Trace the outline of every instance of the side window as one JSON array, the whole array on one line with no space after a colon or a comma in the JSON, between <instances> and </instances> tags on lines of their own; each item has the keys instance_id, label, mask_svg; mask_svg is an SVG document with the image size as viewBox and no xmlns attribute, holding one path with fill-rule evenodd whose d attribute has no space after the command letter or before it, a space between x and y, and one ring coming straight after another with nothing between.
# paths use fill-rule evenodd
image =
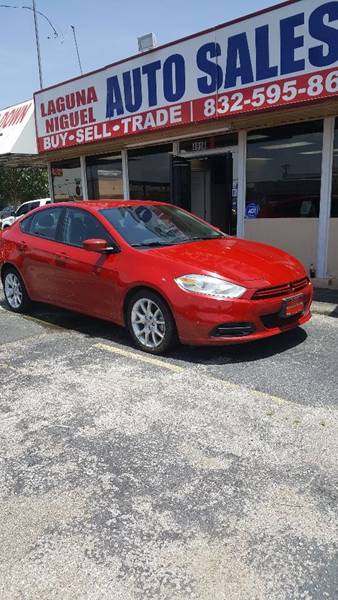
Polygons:
<instances>
[{"instance_id":1,"label":"side window","mask_svg":"<svg viewBox=\"0 0 338 600\"><path fill-rule=\"evenodd\" d=\"M63 211L62 206L58 208L40 211L33 215L29 218L25 220L30 221L29 232L32 235L52 240L56 239L57 230L61 215Z\"/></svg>"},{"instance_id":2,"label":"side window","mask_svg":"<svg viewBox=\"0 0 338 600\"><path fill-rule=\"evenodd\" d=\"M16 213L16 217L22 216L22 215L26 214L32 210L40 206L39 200L35 202L32 202L25 204L20 207L19 208Z\"/></svg>"},{"instance_id":3,"label":"side window","mask_svg":"<svg viewBox=\"0 0 338 600\"><path fill-rule=\"evenodd\" d=\"M38 208L40 206L40 202L38 200L37 202L33 202L28 205L28 211L26 212L29 212L36 208Z\"/></svg>"},{"instance_id":4,"label":"side window","mask_svg":"<svg viewBox=\"0 0 338 600\"><path fill-rule=\"evenodd\" d=\"M30 226L33 216L31 216L24 219L20 222L20 227L21 231L25 233L29 233Z\"/></svg>"},{"instance_id":5,"label":"side window","mask_svg":"<svg viewBox=\"0 0 338 600\"><path fill-rule=\"evenodd\" d=\"M108 245L114 244L113 240L106 229L104 227L93 215L83 209L69 208L66 211L63 227L62 238L62 242L74 246L82 247L85 240L92 239L103 239L107 241Z\"/></svg>"},{"instance_id":6,"label":"side window","mask_svg":"<svg viewBox=\"0 0 338 600\"><path fill-rule=\"evenodd\" d=\"M17 217L21 216L27 213L30 209L30 204L25 204L18 208L18 209L15 214L16 218Z\"/></svg>"}]
</instances>

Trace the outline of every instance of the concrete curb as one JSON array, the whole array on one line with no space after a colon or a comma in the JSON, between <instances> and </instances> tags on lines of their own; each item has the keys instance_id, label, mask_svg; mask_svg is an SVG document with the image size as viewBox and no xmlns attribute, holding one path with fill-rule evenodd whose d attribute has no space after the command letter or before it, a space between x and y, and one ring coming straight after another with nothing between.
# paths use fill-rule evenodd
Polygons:
<instances>
[{"instance_id":1,"label":"concrete curb","mask_svg":"<svg viewBox=\"0 0 338 600\"><path fill-rule=\"evenodd\" d=\"M338 305L336 304L326 302L314 301L312 305L312 312L313 314L317 314L338 318Z\"/></svg>"}]
</instances>

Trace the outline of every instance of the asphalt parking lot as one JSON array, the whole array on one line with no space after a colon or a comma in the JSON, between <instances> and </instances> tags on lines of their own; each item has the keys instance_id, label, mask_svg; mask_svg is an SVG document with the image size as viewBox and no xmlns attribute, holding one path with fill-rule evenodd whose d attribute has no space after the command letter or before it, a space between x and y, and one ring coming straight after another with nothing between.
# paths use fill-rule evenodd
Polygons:
<instances>
[{"instance_id":1,"label":"asphalt parking lot","mask_svg":"<svg viewBox=\"0 0 338 600\"><path fill-rule=\"evenodd\" d=\"M0 424L1 446L0 487L0 599L83 599L142 600L147 599L278 600L338 598L338 367L338 319L316 315L307 327L263 343L229 348L179 348L167 358L153 358L134 350L124 331L105 322L38 305L30 317L8 314L0 295Z\"/></svg>"}]
</instances>

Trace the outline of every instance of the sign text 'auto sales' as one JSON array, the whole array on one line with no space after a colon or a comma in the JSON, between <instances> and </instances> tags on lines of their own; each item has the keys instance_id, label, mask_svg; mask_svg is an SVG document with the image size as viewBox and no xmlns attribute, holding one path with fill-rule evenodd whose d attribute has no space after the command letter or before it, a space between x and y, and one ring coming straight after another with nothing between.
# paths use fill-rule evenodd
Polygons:
<instances>
[{"instance_id":1,"label":"sign text 'auto sales'","mask_svg":"<svg viewBox=\"0 0 338 600\"><path fill-rule=\"evenodd\" d=\"M35 105L39 152L41 152L185 124L236 115L246 112L302 103L338 95L338 1L301 0L289 2L274 9L197 35L121 62L90 74L36 93Z\"/></svg>"}]
</instances>

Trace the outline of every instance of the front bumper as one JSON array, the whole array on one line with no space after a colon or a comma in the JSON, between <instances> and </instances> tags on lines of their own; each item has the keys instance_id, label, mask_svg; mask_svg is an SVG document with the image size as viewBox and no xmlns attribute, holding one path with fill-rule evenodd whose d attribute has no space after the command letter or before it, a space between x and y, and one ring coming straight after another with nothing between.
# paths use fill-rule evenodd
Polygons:
<instances>
[{"instance_id":1,"label":"front bumper","mask_svg":"<svg viewBox=\"0 0 338 600\"><path fill-rule=\"evenodd\" d=\"M186 294L187 300L183 297L183 301L175 312L177 326L179 337L182 343L192 345L220 345L244 343L274 336L302 325L309 321L311 317L311 306L313 295L312 283L310 283L300 292L304 295L305 305L303 313L286 319L279 318L279 314L284 300L290 298L293 294L270 299L254 300L247 298L243 298L231 300L219 300ZM229 324L229 333L233 330L236 325L245 324L248 330L242 335L215 335L215 331L222 332L220 327Z\"/></svg>"}]
</instances>

